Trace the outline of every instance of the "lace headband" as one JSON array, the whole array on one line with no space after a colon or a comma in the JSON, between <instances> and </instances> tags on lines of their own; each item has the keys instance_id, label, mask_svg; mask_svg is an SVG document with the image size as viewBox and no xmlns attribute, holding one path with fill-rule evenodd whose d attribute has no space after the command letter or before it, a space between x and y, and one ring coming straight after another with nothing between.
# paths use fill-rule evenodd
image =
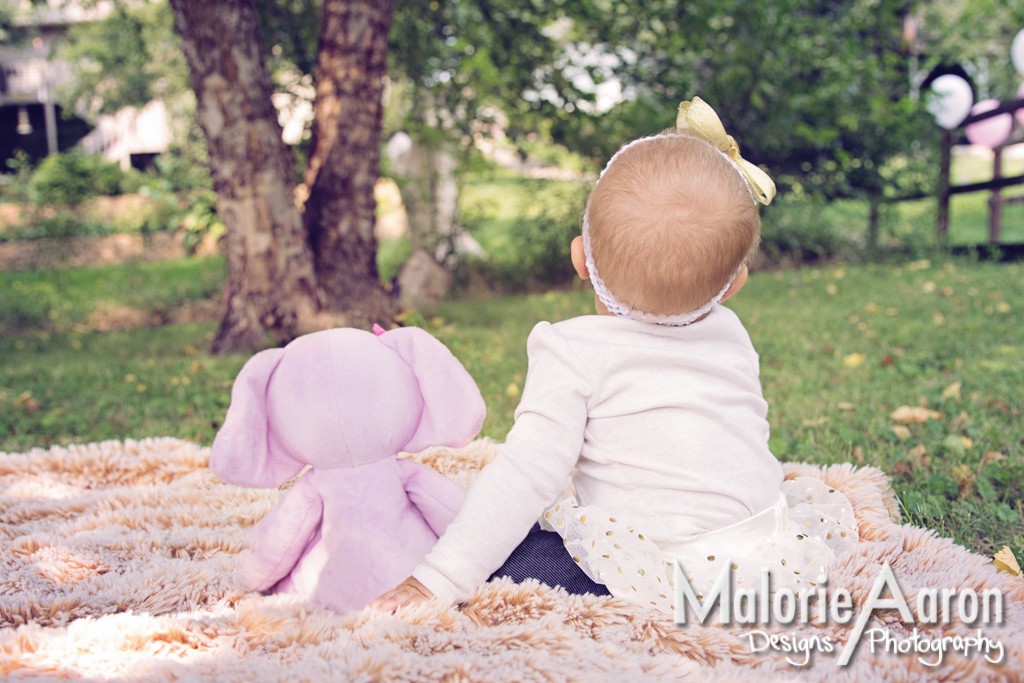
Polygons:
<instances>
[{"instance_id":1,"label":"lace headband","mask_svg":"<svg viewBox=\"0 0 1024 683\"><path fill-rule=\"evenodd\" d=\"M681 102L676 126L677 130L687 130L695 134L695 138L707 143L719 151L744 179L756 203L769 204L776 194L775 184L766 173L740 156L738 146L732 136L727 135L719 118L712 108L699 98L695 97L693 102ZM590 239L588 214L585 210L582 223L582 232L586 264L592 284L599 299L612 314L621 317L626 317L642 322L674 326L682 326L690 324L706 314L720 302L734 281L736 274L732 276L719 293L703 306L687 313L662 315L637 310L624 303L610 291L600 276L594 261ZM640 143L674 136L664 133L633 140L616 152L600 174L598 182L621 154L631 147Z\"/></svg>"}]
</instances>

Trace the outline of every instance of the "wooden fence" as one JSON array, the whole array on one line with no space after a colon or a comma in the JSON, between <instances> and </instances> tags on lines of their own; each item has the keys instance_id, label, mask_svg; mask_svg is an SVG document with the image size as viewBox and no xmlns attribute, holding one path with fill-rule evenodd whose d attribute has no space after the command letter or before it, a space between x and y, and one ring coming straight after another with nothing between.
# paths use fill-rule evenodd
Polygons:
<instances>
[{"instance_id":1,"label":"wooden fence","mask_svg":"<svg viewBox=\"0 0 1024 683\"><path fill-rule=\"evenodd\" d=\"M953 195L981 191L992 191L989 203L990 212L989 223L989 246L1001 246L1002 208L1004 204L1020 202L1024 202L1024 196L1007 198L1002 197L1001 192L1002 188L1024 184L1024 175L1002 177L1002 151L1012 135L1002 144L994 149L993 179L989 181L955 186L950 185L951 150L958 130L970 124L992 118L1002 114L1012 114L1024 108L1024 98L1002 104L991 111L969 116L956 129L945 131L941 150L940 173L938 192L938 217L937 226L939 243L944 246L948 243L949 213L950 197Z\"/></svg>"}]
</instances>

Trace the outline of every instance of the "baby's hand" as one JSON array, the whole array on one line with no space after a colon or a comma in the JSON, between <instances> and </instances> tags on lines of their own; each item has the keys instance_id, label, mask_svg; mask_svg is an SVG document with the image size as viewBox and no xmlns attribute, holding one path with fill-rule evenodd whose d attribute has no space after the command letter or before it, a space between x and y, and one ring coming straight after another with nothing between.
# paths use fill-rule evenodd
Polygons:
<instances>
[{"instance_id":1,"label":"baby's hand","mask_svg":"<svg viewBox=\"0 0 1024 683\"><path fill-rule=\"evenodd\" d=\"M397 587L385 593L370 603L370 607L391 613L395 612L398 608L420 604L434 597L432 593L415 578L409 577Z\"/></svg>"}]
</instances>

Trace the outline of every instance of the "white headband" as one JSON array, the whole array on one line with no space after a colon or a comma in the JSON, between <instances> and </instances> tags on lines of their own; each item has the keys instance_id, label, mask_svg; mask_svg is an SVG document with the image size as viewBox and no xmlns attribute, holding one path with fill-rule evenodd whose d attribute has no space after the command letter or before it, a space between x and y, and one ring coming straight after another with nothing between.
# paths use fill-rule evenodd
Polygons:
<instances>
[{"instance_id":1,"label":"white headband","mask_svg":"<svg viewBox=\"0 0 1024 683\"><path fill-rule=\"evenodd\" d=\"M713 309L723 298L735 279L736 273L731 277L719 293L707 303L695 310L686 313L662 315L638 310L631 307L620 300L610 291L599 274L594 260L590 240L588 214L590 204L584 213L582 223L582 232L586 264L592 284L599 299L612 314L621 317L625 317L642 322L673 326L683 326L693 323ZM615 153L599 176L598 183L619 155L636 144L647 141L676 136L676 134L664 133L637 139L627 144ZM706 143L724 156L743 178L751 192L750 183L735 162L709 142L697 136L685 136Z\"/></svg>"}]
</instances>

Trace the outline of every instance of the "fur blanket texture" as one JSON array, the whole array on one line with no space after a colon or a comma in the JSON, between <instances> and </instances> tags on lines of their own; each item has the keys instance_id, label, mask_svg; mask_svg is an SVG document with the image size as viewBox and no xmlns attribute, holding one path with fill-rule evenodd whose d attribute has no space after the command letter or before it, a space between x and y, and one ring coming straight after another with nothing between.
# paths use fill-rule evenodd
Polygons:
<instances>
[{"instance_id":1,"label":"fur blanket texture","mask_svg":"<svg viewBox=\"0 0 1024 683\"><path fill-rule=\"evenodd\" d=\"M976 651L967 656L947 650L940 667L922 665L936 656L871 650L866 635L847 667L838 666L839 655L855 623L720 625L715 614L703 625L676 626L670 617L605 597L576 596L535 583L516 585L504 580L486 584L463 607L448 609L429 603L393 616L370 610L341 615L293 597L246 594L232 578L235 555L246 547L246 531L282 496L282 490L244 489L223 484L207 469L209 450L177 439L163 438L33 450L24 454L0 454L0 680L42 679L171 681L176 680L245 681L762 681L1024 681L1024 580L996 571L991 560L972 553L929 530L900 524L887 478L878 468L785 464L786 476L817 476L849 496L860 524L861 544L839 557L828 584L830 593L843 586L851 590L855 614L867 598L883 563L888 561L916 618L920 589L1001 589L1004 607L1003 624L904 624L895 610L876 610L866 628L888 629L894 639L909 639L915 629L925 638L983 635L1004 645L1003 662L993 665ZM492 442L480 439L461 449L432 449L412 457L466 486L493 454ZM830 637L834 652L813 651L806 666L795 666L786 660L805 657L769 648L752 653L751 632L758 629L792 638Z\"/></svg>"}]
</instances>

